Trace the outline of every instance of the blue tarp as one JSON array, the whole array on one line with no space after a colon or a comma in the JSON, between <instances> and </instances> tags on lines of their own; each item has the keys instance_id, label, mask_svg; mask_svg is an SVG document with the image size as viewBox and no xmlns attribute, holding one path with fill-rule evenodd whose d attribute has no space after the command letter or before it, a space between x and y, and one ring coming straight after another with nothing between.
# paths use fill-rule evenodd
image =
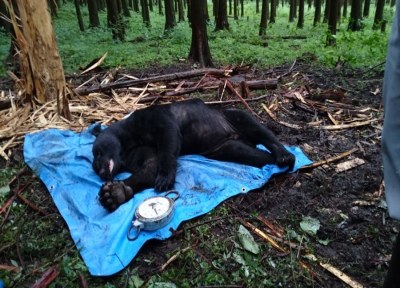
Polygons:
<instances>
[{"instance_id":1,"label":"blue tarp","mask_svg":"<svg viewBox=\"0 0 400 288\"><path fill-rule=\"evenodd\" d=\"M171 222L166 226L156 231L148 232L142 231L136 241L128 241L127 232L130 227L136 206L146 198L160 194L151 189L140 192L135 197L112 213L107 212L100 204L98 200L98 193L103 182L92 168L92 145L95 139L88 128L80 133L64 130L50 129L26 135L24 145L24 153L25 161L44 183L49 191L58 209L68 225L72 237L91 275L106 276L114 274L126 267L137 254L144 243L150 239L165 239L171 236L170 228L177 229L181 222L209 212L224 200L240 193L244 193L263 186L273 174L283 172L283 170L274 165L266 165L262 169L238 164L211 160L198 155L183 156L179 158L175 189L179 191L180 197L176 200L174 216ZM296 157L295 170L302 166L312 163L298 147L287 147ZM117 179L125 179L129 173L121 173Z\"/></svg>"}]
</instances>

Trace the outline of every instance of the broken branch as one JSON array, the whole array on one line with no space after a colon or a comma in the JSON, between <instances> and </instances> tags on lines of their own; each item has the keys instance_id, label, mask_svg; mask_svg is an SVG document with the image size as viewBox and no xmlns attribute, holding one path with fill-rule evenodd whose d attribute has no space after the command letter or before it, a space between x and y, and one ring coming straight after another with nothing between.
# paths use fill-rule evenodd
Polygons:
<instances>
[{"instance_id":1,"label":"broken branch","mask_svg":"<svg viewBox=\"0 0 400 288\"><path fill-rule=\"evenodd\" d=\"M312 164L301 167L298 169L301 170L315 168L320 166L326 164L339 160L346 157L355 152L359 149L356 148L354 148L350 150L345 152L338 155L325 160L319 161Z\"/></svg>"},{"instance_id":2,"label":"broken branch","mask_svg":"<svg viewBox=\"0 0 400 288\"><path fill-rule=\"evenodd\" d=\"M83 87L73 90L79 95L86 95L90 93L107 91L111 89L126 88L133 86L140 85L157 82L165 81L169 81L188 78L193 77L201 76L205 74L221 77L227 76L229 72L228 70L214 69L200 69L198 70L188 71L177 73L163 75L139 79L129 80L119 82L115 82L102 85L98 85L91 87Z\"/></svg>"}]
</instances>

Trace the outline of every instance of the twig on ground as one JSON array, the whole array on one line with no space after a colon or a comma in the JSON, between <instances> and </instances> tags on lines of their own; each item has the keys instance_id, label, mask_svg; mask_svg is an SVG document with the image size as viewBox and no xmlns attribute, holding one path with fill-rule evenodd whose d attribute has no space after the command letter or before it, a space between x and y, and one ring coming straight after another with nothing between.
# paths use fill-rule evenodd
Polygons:
<instances>
[{"instance_id":1,"label":"twig on ground","mask_svg":"<svg viewBox=\"0 0 400 288\"><path fill-rule=\"evenodd\" d=\"M279 75L277 79L278 79L278 81L282 78L292 73L293 70L296 63L296 58L287 72L281 75Z\"/></svg>"},{"instance_id":2,"label":"twig on ground","mask_svg":"<svg viewBox=\"0 0 400 288\"><path fill-rule=\"evenodd\" d=\"M165 263L160 267L159 272L163 272L167 267L170 264L177 259L178 256L183 253L189 250L190 248L191 247L187 247L185 248L181 250L180 250L166 261L166 263Z\"/></svg>"},{"instance_id":3,"label":"twig on ground","mask_svg":"<svg viewBox=\"0 0 400 288\"><path fill-rule=\"evenodd\" d=\"M289 253L289 251L285 248L279 245L275 240L265 233L250 223L245 221L241 219L238 220L245 226L255 233L260 237L267 241L275 248L280 251L284 253ZM319 280L318 275L311 268L311 267L301 260L298 260L301 267L302 267L307 271L309 272L312 277Z\"/></svg>"},{"instance_id":4,"label":"twig on ground","mask_svg":"<svg viewBox=\"0 0 400 288\"><path fill-rule=\"evenodd\" d=\"M53 266L51 267L43 273L42 277L33 284L32 288L40 288L47 287L56 279L60 272L59 271L55 266Z\"/></svg>"},{"instance_id":5,"label":"twig on ground","mask_svg":"<svg viewBox=\"0 0 400 288\"><path fill-rule=\"evenodd\" d=\"M216 101L206 101L205 103L209 105L210 105L229 104L243 102L239 99L230 99L232 100ZM268 95L263 95L261 96L253 98L245 99L244 100L244 101L249 102L253 102L261 100L266 98L270 96Z\"/></svg>"},{"instance_id":6,"label":"twig on ground","mask_svg":"<svg viewBox=\"0 0 400 288\"><path fill-rule=\"evenodd\" d=\"M16 266L10 265L0 264L0 270L11 272L18 272L22 269L21 268Z\"/></svg>"},{"instance_id":7,"label":"twig on ground","mask_svg":"<svg viewBox=\"0 0 400 288\"><path fill-rule=\"evenodd\" d=\"M350 123L350 124L335 125L317 126L315 127L318 128L319 128L327 130L338 130L343 129L354 128L364 126L369 124L373 122L379 121L379 119L378 118L374 118L366 121Z\"/></svg>"},{"instance_id":8,"label":"twig on ground","mask_svg":"<svg viewBox=\"0 0 400 288\"><path fill-rule=\"evenodd\" d=\"M299 168L299 170L302 170L314 168L339 160L346 157L355 152L358 151L358 148L354 148L350 150L342 153L333 157L329 158L325 160L319 161Z\"/></svg>"},{"instance_id":9,"label":"twig on ground","mask_svg":"<svg viewBox=\"0 0 400 288\"><path fill-rule=\"evenodd\" d=\"M253 115L262 120L260 116L253 110L243 98L236 90L233 86L231 82L228 79L226 82L226 85L229 89L232 92L236 95L243 104Z\"/></svg>"},{"instance_id":10,"label":"twig on ground","mask_svg":"<svg viewBox=\"0 0 400 288\"><path fill-rule=\"evenodd\" d=\"M319 265L331 273L342 281L348 285L353 288L361 288L364 286L352 279L342 271L331 265L327 263L324 263L320 262Z\"/></svg>"},{"instance_id":11,"label":"twig on ground","mask_svg":"<svg viewBox=\"0 0 400 288\"><path fill-rule=\"evenodd\" d=\"M284 126L291 128L296 129L298 130L302 128L300 125L288 123L287 122L279 121L273 112L263 103L261 104L264 109L270 117L271 118L276 122Z\"/></svg>"}]
</instances>

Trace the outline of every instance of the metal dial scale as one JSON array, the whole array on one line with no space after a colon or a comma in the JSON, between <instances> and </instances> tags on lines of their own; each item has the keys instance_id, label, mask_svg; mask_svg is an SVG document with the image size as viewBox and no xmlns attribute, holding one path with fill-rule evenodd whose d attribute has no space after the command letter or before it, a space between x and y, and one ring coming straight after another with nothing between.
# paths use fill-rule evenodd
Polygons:
<instances>
[{"instance_id":1,"label":"metal dial scale","mask_svg":"<svg viewBox=\"0 0 400 288\"><path fill-rule=\"evenodd\" d=\"M174 209L175 200L179 198L179 194L177 190L172 190L167 192L164 196L156 196L150 197L146 199L137 206L132 223L127 235L128 239L132 241L136 239L139 235L142 230L153 231L161 228L168 224L171 220L173 215ZM168 195L176 195L173 197L168 197Z\"/></svg>"}]
</instances>

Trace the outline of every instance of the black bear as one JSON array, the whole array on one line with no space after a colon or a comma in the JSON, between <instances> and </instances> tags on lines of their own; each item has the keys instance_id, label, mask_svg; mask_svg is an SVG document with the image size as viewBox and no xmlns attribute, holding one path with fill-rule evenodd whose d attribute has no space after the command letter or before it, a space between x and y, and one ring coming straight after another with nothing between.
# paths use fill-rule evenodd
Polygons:
<instances>
[{"instance_id":1,"label":"black bear","mask_svg":"<svg viewBox=\"0 0 400 288\"><path fill-rule=\"evenodd\" d=\"M152 187L159 191L171 189L174 185L177 167L177 159L179 155L196 154L217 160L234 162L257 167L261 167L267 164L276 164L280 167L287 167L292 170L296 159L277 139L274 134L247 112L237 109L229 109L222 111L211 108L198 98L164 105L155 105L135 111L129 117L111 125L102 132L99 125L93 129L93 134L97 136L93 146L93 167L95 171L102 179L108 181L102 187L99 193L99 200L106 209L113 211L133 197L134 193ZM133 175L124 181L112 181L115 175L123 171L130 171ZM264 145L270 152L263 151L256 148L257 143Z\"/></svg>"}]
</instances>

